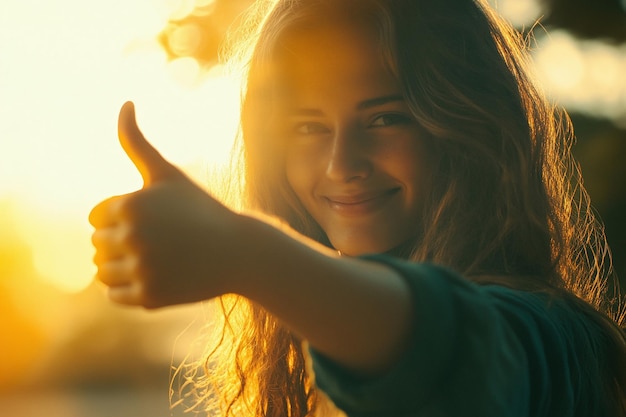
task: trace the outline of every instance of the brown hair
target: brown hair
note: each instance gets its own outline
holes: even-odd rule
[[[444,264],[471,279],[548,292],[570,298],[594,318],[614,343],[615,351],[609,354],[613,374],[605,386],[621,416],[626,414],[623,391],[626,384],[626,342],[616,324],[624,321],[606,292],[611,271],[610,256],[601,227],[595,218],[578,169],[570,153],[572,137],[568,116],[551,106],[530,78],[523,39],[482,1],[462,0],[282,0],[267,3],[272,9],[256,22],[260,31],[251,33],[256,42],[248,62],[249,70],[242,107],[242,127],[246,206],[281,218],[298,231],[329,246],[326,236],[295,198],[284,177],[273,115],[275,102],[271,63],[277,44],[294,26],[315,25],[316,21],[332,18],[364,21],[377,31],[391,72],[398,78],[413,114],[438,151],[440,159],[435,166],[433,189],[427,200],[420,239],[403,250],[405,258]],[[306,416],[316,405],[316,393],[305,366],[305,358],[299,341],[260,307],[236,296],[222,298],[226,318],[224,334],[233,336],[228,344],[222,339],[206,364],[211,374],[226,376],[218,382],[226,415],[235,415],[239,410],[253,416]]]

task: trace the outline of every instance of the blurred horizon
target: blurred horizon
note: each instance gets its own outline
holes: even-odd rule
[[[97,4],[75,0],[40,1],[26,0],[0,3],[0,148],[0,344],[5,359],[0,366],[0,415],[23,417],[37,416],[90,417],[121,415],[160,417],[183,415],[180,409],[169,410],[170,371],[196,352],[209,317],[210,305],[201,304],[151,311],[113,306],[93,279],[88,211],[101,199],[141,188],[140,178],[117,144],[116,130],[117,110],[128,98],[136,102],[139,125],[150,140],[168,158],[209,190],[215,189],[228,161],[231,144],[237,128],[239,91],[237,81],[220,63],[217,51],[229,26],[251,0],[115,0]],[[626,287],[626,137],[626,1],[617,0],[586,1],[578,0],[502,0],[490,2],[523,33],[531,37],[537,77],[550,96],[570,112],[578,139],[573,151],[579,160],[592,201],[604,222],[616,269]]]

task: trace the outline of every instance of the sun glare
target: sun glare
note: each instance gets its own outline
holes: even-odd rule
[[[0,46],[3,52],[0,69],[0,197],[14,199],[19,208],[15,221],[20,236],[31,249],[35,266],[40,275],[65,291],[79,291],[91,282],[94,269],[90,262],[93,252],[90,242],[91,229],[86,220],[91,206],[108,196],[132,191],[141,186],[140,177],[117,143],[116,128],[117,111],[125,100],[135,100],[139,124],[146,136],[169,160],[180,166],[201,183],[206,183],[208,174],[226,163],[238,120],[238,83],[218,69],[204,76],[197,63],[189,58],[168,62],[156,38],[173,14],[184,14],[195,5],[193,1],[143,0],[116,0],[95,4],[78,0],[3,2],[0,6]]]

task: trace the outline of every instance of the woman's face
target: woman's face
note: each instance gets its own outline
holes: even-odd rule
[[[325,232],[334,248],[350,256],[390,251],[419,234],[424,196],[429,183],[430,163],[432,159],[421,130],[410,112],[399,85],[383,64],[383,58],[372,35],[360,27],[327,27],[314,33],[293,35],[285,42],[281,61],[286,75],[287,93],[284,109],[285,127],[286,176],[291,187],[305,208]]]

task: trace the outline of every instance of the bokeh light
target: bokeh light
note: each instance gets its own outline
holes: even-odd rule
[[[490,0],[489,3],[505,18],[515,26],[521,28],[528,26],[532,26],[537,20],[541,18],[544,8],[539,0]]]
[[[538,37],[535,59],[541,83],[548,88],[548,92],[559,102],[570,110],[610,119],[617,124],[626,124],[626,53],[626,45],[612,45],[606,42],[595,40],[581,40],[564,31],[553,31]]]

